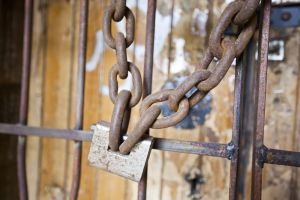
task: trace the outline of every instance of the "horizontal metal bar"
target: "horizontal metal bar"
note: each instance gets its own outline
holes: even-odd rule
[[[92,139],[93,133],[88,131],[75,130],[71,129],[55,129],[36,127],[32,127],[10,124],[0,123],[0,134],[20,135],[29,136],[49,137],[56,138],[60,138],[68,140],[85,141],[91,141]],[[227,146],[226,144],[208,143],[199,142],[191,141],[184,141],[174,140],[159,138],[155,138],[154,147],[152,148],[160,150],[177,152],[204,155],[227,158],[226,150]]]
[[[226,144],[213,143],[209,143],[193,141],[185,141],[169,139],[161,138],[154,138],[154,142],[153,149],[183,153],[195,154],[200,155],[204,155],[216,157],[228,158],[230,153],[230,147]],[[34,136],[55,138],[59,138],[68,140],[85,141],[91,141],[93,136],[93,132],[79,130],[67,129],[58,129],[35,127],[31,127],[13,124],[0,123],[0,134],[16,135],[27,136]],[[274,149],[267,149],[266,152],[265,163],[271,164],[293,166],[300,167],[300,152],[287,151]]]
[[[300,167],[300,152],[289,151],[274,149],[268,149],[267,152],[265,160],[265,163],[272,164],[280,165],[284,165],[291,166]]]
[[[227,158],[227,144],[209,143],[200,142],[188,141],[183,141],[167,139],[159,138],[155,138],[155,140],[153,148],[156,149],[167,151],[168,151],[193,154],[204,155]]]
[[[83,131],[79,130],[65,129],[55,129],[47,128],[35,127],[31,127],[19,125],[10,124],[0,123],[0,133],[4,134],[15,135],[32,136],[49,137],[56,138],[60,138],[68,140],[85,141],[91,141],[93,136],[92,132]]]

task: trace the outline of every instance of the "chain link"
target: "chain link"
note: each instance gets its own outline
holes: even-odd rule
[[[116,40],[116,54],[118,66],[118,70],[120,78],[123,79],[127,78],[128,74],[128,65],[127,56],[126,47],[126,43],[125,39],[124,34],[119,32],[117,35]]]
[[[126,0],[114,0],[112,3],[112,5],[115,9],[113,17],[113,20],[117,22],[121,21],[125,15],[126,9]]]
[[[132,148],[142,137],[146,131],[150,128],[160,129],[172,126],[183,120],[188,114],[190,108],[199,102],[211,90],[219,84],[226,74],[230,67],[234,59],[240,56],[246,47],[255,32],[257,20],[255,12],[260,0],[238,0],[230,3],[223,12],[218,23],[213,29],[209,39],[209,47],[205,52],[200,64],[196,67],[196,71],[189,76],[184,82],[175,89],[169,90],[163,90],[150,95],[143,100],[140,110],[140,118],[126,140],[120,144],[121,138],[121,132],[127,131],[130,109],[138,103],[142,94],[142,82],[140,73],[137,67],[133,64],[128,62],[126,50],[134,41],[135,20],[133,13],[126,5],[126,0],[112,0],[111,6],[107,8],[104,18],[104,37],[108,46],[116,50],[117,64],[112,67],[109,74],[109,92],[111,100],[115,105],[112,117],[110,132],[110,139],[109,143],[110,147],[114,152],[118,150],[123,154],[128,154]],[[118,88],[117,75],[122,79],[128,78],[128,72],[131,72],[133,83],[133,91],[122,91],[118,94]],[[112,20],[116,22],[120,21],[125,17],[126,19],[126,37],[120,31],[114,39],[111,32]],[[224,33],[231,23],[238,25],[241,30],[239,34],[236,38],[225,36]],[[159,104],[165,101],[174,113],[169,116],[159,118],[161,111]],[[187,97],[186,93],[196,86],[197,90],[192,96]],[[211,68],[209,66],[215,56],[218,60],[217,64]]]
[[[124,118],[129,101],[131,97],[131,95],[130,91],[124,90],[123,90],[118,94],[117,99],[114,108],[114,110],[111,119],[110,132],[109,137],[110,145],[110,149],[113,151],[118,151],[122,135],[121,133],[122,129],[122,125],[124,122]]]
[[[178,123],[184,119],[188,113],[189,111],[189,104],[188,99],[184,98],[182,99],[181,99],[179,104],[178,106],[178,110],[176,110],[176,112],[169,116],[162,118],[156,119],[152,126],[152,128],[159,129],[168,127]],[[144,99],[141,105],[140,111],[140,115],[145,116],[145,114],[150,107],[157,103],[163,102],[168,100],[169,96],[175,92],[175,90],[161,90],[151,95]]]
[[[132,76],[133,86],[133,95],[131,99],[130,100],[129,106],[132,107],[134,107],[138,103],[141,98],[142,94],[142,81],[140,73],[138,68],[132,63],[128,62],[128,69]],[[111,100],[115,105],[118,94],[118,84],[117,77],[119,73],[119,66],[120,65],[116,64],[111,69],[109,73],[109,95]]]
[[[245,1],[243,6],[239,12],[238,12],[233,21],[236,25],[242,25],[244,24],[252,17],[256,10],[260,2],[260,0],[248,0],[246,1]]]
[[[104,23],[103,30],[104,38],[106,43],[110,48],[115,49],[116,49],[116,42],[112,35],[112,20],[114,20],[115,21],[113,16],[116,10],[116,7],[114,7],[120,4],[118,4],[112,3],[112,5],[106,9],[103,20],[104,20],[103,25]],[[126,8],[124,12],[124,16],[126,19],[126,39],[125,37],[126,44],[126,48],[127,48],[132,44],[134,40],[135,28],[135,18],[131,10],[127,7]],[[118,0],[120,1],[122,0]]]

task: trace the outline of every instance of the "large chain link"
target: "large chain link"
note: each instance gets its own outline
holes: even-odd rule
[[[188,114],[191,107],[198,103],[211,90],[217,86],[226,74],[234,59],[240,56],[246,47],[255,32],[257,21],[255,12],[260,1],[258,0],[238,0],[228,4],[221,16],[218,23],[212,31],[209,40],[209,46],[204,55],[200,63],[196,68],[195,72],[190,75],[184,82],[175,89],[167,90],[163,90],[150,95],[143,100],[140,110],[140,118],[136,125],[125,141],[118,147],[118,142],[111,150],[119,150],[123,154],[129,153],[133,146],[139,141],[146,131],[150,128],[158,129],[172,126],[183,120]],[[126,104],[129,108],[136,105],[140,98],[141,93],[141,84],[139,72],[133,64],[127,62],[126,49],[134,40],[134,17],[131,11],[126,6],[126,1],[114,0],[111,7],[107,8],[104,21],[104,33],[106,42],[111,48],[116,49],[118,64],[113,67],[111,71],[110,86],[110,96],[115,105],[115,110],[112,118],[111,129],[116,130],[112,132],[120,132],[122,124],[120,120],[116,122],[112,120],[123,119]],[[117,74],[121,78],[126,78],[129,70],[133,76],[134,90],[134,95],[131,97],[129,93],[122,92],[117,94],[118,90],[116,78]],[[124,16],[126,19],[126,39],[122,33],[118,33],[116,41],[112,36],[111,31],[111,20],[120,21]],[[241,31],[238,36],[234,38],[223,34],[231,23],[238,25]],[[161,110],[158,104],[166,101],[168,105],[174,112],[172,115],[160,118]],[[187,97],[186,93],[196,86],[197,90],[192,96]],[[218,59],[217,64],[211,69],[208,68],[214,57]],[[111,146],[113,140],[119,139],[120,133],[115,134],[111,132],[110,136],[115,138],[110,141]],[[123,101],[123,105],[120,104],[119,101]]]

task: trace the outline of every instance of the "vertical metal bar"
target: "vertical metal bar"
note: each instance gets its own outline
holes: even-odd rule
[[[242,62],[245,60],[244,55],[247,52],[244,52],[244,54],[238,58],[237,57],[237,62],[235,70],[235,79],[234,96],[233,119],[233,128],[232,139],[230,143],[228,145],[227,149],[230,155],[228,155],[231,160],[230,176],[230,180],[229,199],[232,200],[237,199],[237,181],[238,177],[239,153],[240,151],[239,142],[242,129],[242,124],[244,105],[244,88],[245,72],[247,68],[248,67],[246,62]]]
[[[260,15],[260,27],[258,53],[258,67],[257,72],[255,90],[256,99],[255,106],[255,116],[254,114],[255,122],[255,131],[253,137],[253,148],[252,171],[252,185],[251,196],[252,200],[260,200],[262,191],[262,169],[264,161],[264,156],[265,152],[263,143],[264,137],[265,108],[266,92],[267,73],[268,57],[269,30],[270,26],[270,20],[271,0],[263,0],[262,3]]]
[[[29,88],[29,83],[31,59],[31,54],[32,32],[33,10],[33,0],[25,0],[24,11],[25,16],[24,17],[23,49],[22,58],[22,69],[21,92],[20,104],[19,121],[19,125],[27,125],[28,116],[28,110]],[[18,176],[19,196],[21,200],[25,200],[28,199],[27,183],[26,170],[26,136],[18,136],[17,153],[17,172]]]
[[[145,50],[144,74],[143,79],[143,83],[144,89],[143,98],[144,98],[150,94],[151,94],[152,88],[153,66],[154,41],[155,31],[155,21],[156,5],[157,1],[155,0],[148,0],[147,11],[146,33]],[[145,200],[146,198],[147,186],[147,166],[141,180],[138,185],[138,200]],[[149,134],[149,131],[146,133]]]
[[[154,42],[155,32],[155,20],[156,4],[156,0],[148,0],[147,20],[146,25],[146,34],[145,49],[145,53],[144,74],[144,91],[143,96],[144,98],[150,94],[151,94],[152,88],[152,84],[153,64]]]
[[[87,45],[87,38],[88,18],[88,14],[89,0],[81,0],[80,9],[80,22],[79,45],[78,67],[77,88],[77,95],[76,93],[77,100],[76,105],[75,128],[77,130],[81,130],[83,127],[84,100],[85,74],[86,53]],[[72,181],[72,186],[70,196],[70,200],[75,200],[77,199],[80,186],[81,168],[82,145],[82,141],[75,141],[74,157]]]
[[[255,52],[254,51],[254,42],[251,40],[248,45],[248,46],[241,57],[237,59],[237,65],[235,71],[235,85],[234,98],[233,131],[232,140],[228,147],[234,149],[231,155],[230,185],[229,196],[229,200],[246,199],[245,195],[246,181],[247,171],[246,171],[249,161],[249,156],[250,152],[251,142],[252,141],[250,132],[253,131],[253,119],[251,118],[252,114],[253,106],[253,98],[248,98],[253,96],[252,92],[253,84],[253,68],[249,66],[253,66]]]
[[[242,112],[241,116],[242,124],[240,128],[239,138],[238,155],[238,160],[236,168],[237,177],[236,181],[235,192],[235,199],[238,200],[249,199],[246,192],[247,188],[252,186],[247,181],[247,174],[248,176],[247,170],[248,166],[251,161],[250,157],[251,153],[251,148],[253,143],[252,139],[252,135],[254,128],[253,114],[254,106],[253,84],[254,80],[253,79],[255,75],[254,72],[253,67],[255,60],[255,43],[251,40],[246,50],[243,54],[243,65],[246,69],[244,70],[243,77],[244,75],[243,82],[243,95]]]

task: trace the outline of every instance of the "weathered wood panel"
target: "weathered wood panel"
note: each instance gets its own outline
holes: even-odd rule
[[[49,1],[47,8],[47,24],[46,61],[43,92],[43,107],[42,126],[47,127],[68,128],[69,122],[70,86],[72,50],[72,39],[71,35],[72,25],[72,6],[70,2],[64,1]],[[53,139],[42,139],[42,144],[40,173],[39,195],[38,199],[64,199],[66,194],[65,185],[66,187],[67,151],[67,143],[65,140]]]
[[[299,66],[300,68],[299,57],[300,54],[299,49],[300,40],[299,33],[299,29],[289,29],[280,31],[273,30],[272,38],[277,39],[279,38],[285,40],[285,53],[284,60],[280,62],[269,62],[267,97],[266,115],[265,136],[265,143],[268,147],[288,150],[299,151],[298,147],[299,141],[299,129],[297,128],[299,125],[298,111],[299,95],[298,91],[299,89]],[[264,174],[263,197],[267,199],[300,199],[298,186],[297,185],[297,179],[299,182],[299,170],[294,168],[283,166],[265,165]]]
[[[29,106],[28,121],[28,125],[33,126],[42,126],[43,98],[44,74],[46,63],[47,21],[47,6],[46,1],[34,1],[34,21],[32,41],[32,50],[30,82],[30,95]],[[41,146],[41,138],[35,137],[28,137],[27,144],[26,160],[27,168],[27,178],[29,183],[28,186],[28,191],[29,199],[34,200],[38,199],[39,185],[40,176],[41,152],[40,154]]]

